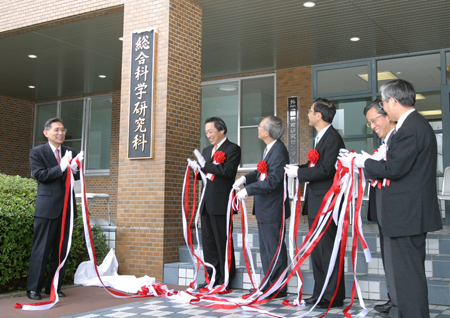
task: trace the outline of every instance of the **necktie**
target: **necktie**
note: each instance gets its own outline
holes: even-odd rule
[[[59,151],[60,153],[59,149],[57,149],[55,151],[56,155],[56,159],[59,166],[60,163],[60,156]]]
[[[319,141],[319,137],[317,134],[315,138],[314,149],[316,147]]]
[[[214,154],[215,154],[217,145],[216,144],[213,148],[212,152],[211,153],[211,158],[213,158]]]
[[[266,147],[263,154],[263,161],[267,153],[267,147]]]

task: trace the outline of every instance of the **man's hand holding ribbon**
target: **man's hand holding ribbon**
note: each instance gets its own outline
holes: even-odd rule
[[[84,158],[84,152],[82,151],[80,151],[75,158],[73,158],[70,162],[70,166],[71,170],[75,172],[78,171],[78,167],[77,160],[81,163]]]
[[[199,165],[203,168],[205,165],[206,161],[203,156],[199,151],[200,150],[195,149],[194,152],[194,154],[197,160]]]
[[[300,168],[296,165],[285,164],[287,165],[284,168],[285,171],[288,176],[288,177],[293,178],[297,178],[298,174],[298,168]]]
[[[72,158],[72,151],[66,151],[66,152],[62,158],[61,157],[60,163],[60,167],[62,172],[64,172],[70,164],[70,162]]]
[[[236,194],[238,195],[236,195],[238,200],[244,200],[247,196],[247,192],[245,188],[241,190]]]
[[[240,186],[246,183],[246,178],[243,176],[240,177],[240,178],[236,180],[232,187],[234,188],[232,189],[239,190],[240,188]]]

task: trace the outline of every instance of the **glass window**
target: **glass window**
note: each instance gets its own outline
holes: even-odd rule
[[[227,137],[233,142],[238,144],[246,151],[242,151],[241,168],[254,168],[262,155],[265,145],[262,141],[258,139],[257,127],[262,119],[275,114],[275,75],[235,79],[231,81],[223,81],[211,83],[206,83],[202,85],[202,106],[201,145],[202,149],[210,144],[204,133],[204,123],[207,118],[215,116],[222,118],[227,125],[228,130]]]
[[[442,120],[442,116],[441,99],[440,92],[430,92],[426,93],[416,93],[416,102],[415,106],[416,110],[422,114],[427,120],[431,121]]]
[[[201,149],[211,145],[204,132],[204,127],[205,120],[211,117],[219,117],[223,119],[227,126],[227,138],[234,143],[238,143],[238,119],[239,97],[238,89],[239,83],[236,81],[218,84],[206,85],[202,86],[202,98],[201,131]]]
[[[101,98],[96,98],[91,100],[90,111],[90,116],[86,149],[89,154],[86,161],[86,170],[96,170],[109,169],[110,159],[111,130],[112,112],[112,101],[111,97],[105,97]]]
[[[337,112],[332,124],[335,128],[343,137],[346,149],[358,152],[362,150],[371,153],[373,149],[377,147],[375,137],[375,142],[373,131],[366,126],[367,121],[362,110],[372,101],[367,98],[365,99],[343,100],[334,102],[337,108]]]
[[[251,168],[256,166],[259,160],[261,160],[266,144],[258,138],[258,128],[253,127],[249,128],[241,128],[241,148],[246,150],[242,152],[242,156],[241,160],[243,168]]]
[[[92,98],[92,102],[89,98],[84,98],[60,101],[49,103],[36,104],[34,147],[48,141],[42,133],[44,122],[53,117],[60,117],[63,121],[67,132],[64,145],[74,148],[78,151],[85,150],[85,166],[87,174],[94,174],[98,173],[103,174],[108,173],[109,169],[110,159],[111,128],[112,110],[112,95],[103,95]]]
[[[44,103],[39,105],[39,107],[36,107],[35,115],[34,136],[34,144],[35,146],[46,143],[48,141],[43,133],[44,125],[47,120],[51,118],[56,117],[57,111],[57,101],[52,103]]]
[[[446,70],[447,84],[450,84],[450,52],[447,52],[446,55]]]
[[[334,94],[347,92],[366,91],[369,89],[369,84],[368,66],[366,65],[352,67],[340,68],[325,70],[317,72],[317,94],[320,95]]]
[[[408,81],[412,83],[416,90],[421,89],[437,87],[441,87],[440,60],[440,54],[429,54],[427,55],[416,56],[410,57],[398,58],[386,60],[381,60],[377,62],[378,82],[377,84],[378,90],[381,85],[393,79],[400,78]]]
[[[71,147],[79,151],[82,149],[82,145],[83,119],[84,99],[78,99],[76,100],[62,101],[61,104],[60,116],[64,123],[64,125],[67,130],[65,138],[64,145]]]
[[[241,115],[241,126],[257,126],[265,117],[273,115],[274,111],[274,76],[266,77],[242,80],[242,92]]]

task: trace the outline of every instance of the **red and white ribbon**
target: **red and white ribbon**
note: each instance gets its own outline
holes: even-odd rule
[[[34,303],[23,305],[16,303],[14,306],[14,308],[20,309],[28,311],[45,310],[52,308],[59,300],[57,290],[59,279],[59,274],[61,269],[64,265],[67,259],[70,249],[72,241],[73,223],[73,219],[74,213],[73,208],[74,204],[73,200],[74,200],[72,193],[73,193],[73,185],[74,181],[73,174],[69,166],[66,171],[65,190],[64,207],[63,207],[61,231],[59,249],[59,264],[57,268],[54,276],[52,280],[50,295],[50,300],[46,302]],[[67,245],[66,254],[61,256],[61,252],[63,245],[65,233],[65,226],[67,217],[70,217],[69,233]],[[70,210],[69,215],[67,215],[68,205],[70,201]],[[61,261],[62,256],[63,260]],[[79,163],[78,158],[77,161]]]

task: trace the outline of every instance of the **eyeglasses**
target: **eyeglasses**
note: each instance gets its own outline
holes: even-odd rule
[[[384,110],[383,102],[382,100],[381,102],[378,103],[380,104],[378,104],[382,110],[383,108]]]
[[[383,116],[384,115],[380,115],[376,117],[371,119],[367,124],[366,122],[367,127],[370,128],[371,128],[372,123],[374,126],[376,122],[379,117]],[[381,102],[380,103],[381,105]]]
[[[67,133],[67,129],[61,128],[57,128],[50,130],[55,133],[63,133],[63,134]]]

